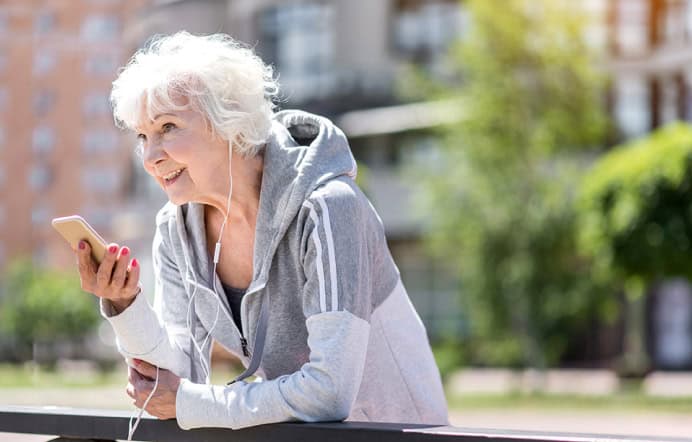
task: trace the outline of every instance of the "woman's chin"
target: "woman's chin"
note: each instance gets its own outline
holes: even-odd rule
[[[181,195],[179,195],[168,193],[168,198],[169,202],[175,205],[180,206],[185,204],[189,202],[189,198],[186,198]]]

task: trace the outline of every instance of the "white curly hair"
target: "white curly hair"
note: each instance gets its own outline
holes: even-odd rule
[[[135,130],[145,111],[149,120],[159,113],[191,109],[203,115],[210,125],[212,133],[220,135],[223,139],[232,141],[238,153],[245,156],[255,156],[260,152],[269,134],[274,108],[273,102],[278,93],[278,84],[273,75],[273,69],[262,61],[254,52],[225,34],[193,35],[184,30],[171,35],[156,35],[135,53],[113,83],[110,99],[116,124],[122,128]],[[180,96],[188,99],[180,105]]]

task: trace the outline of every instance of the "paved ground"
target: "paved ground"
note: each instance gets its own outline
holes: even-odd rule
[[[612,411],[562,410],[558,411],[546,410],[490,410],[470,411],[466,410],[462,412],[452,412],[450,417],[452,424],[459,427],[488,428],[585,433],[638,436],[683,437],[692,438],[692,417],[686,414],[664,413],[624,412],[620,413]]]
[[[620,412],[609,410],[563,410],[481,409],[477,410],[451,411],[451,424],[460,427],[549,431],[613,434],[685,437],[692,438],[692,416],[684,414],[634,411]],[[62,389],[37,391],[33,389],[0,390],[0,404],[27,405],[53,405],[86,408],[111,408],[130,409],[129,399],[125,394],[123,388],[93,389],[83,388],[71,390],[68,394]],[[0,433],[0,442],[36,442],[49,440],[49,437],[41,436]]]

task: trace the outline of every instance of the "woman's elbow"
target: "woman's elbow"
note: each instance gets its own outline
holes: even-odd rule
[[[329,400],[321,400],[314,407],[306,421],[311,422],[343,421],[349,416],[351,408],[351,401],[343,399],[345,398],[337,396]]]
[[[352,407],[353,401],[350,395],[338,394],[333,397],[331,402],[331,406],[326,411],[324,420],[333,421],[342,421],[348,418]]]
[[[347,390],[340,389],[333,385],[330,385],[330,388],[326,388],[313,396],[310,413],[305,413],[310,416],[308,421],[318,422],[321,421],[344,421],[349,415],[356,395]]]

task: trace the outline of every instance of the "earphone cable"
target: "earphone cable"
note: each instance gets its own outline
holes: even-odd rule
[[[158,366],[156,368],[156,377],[154,385],[150,393],[138,413],[136,408],[130,418],[128,428],[129,426],[128,437],[127,441],[132,441],[132,438],[140,422],[142,416],[149,402],[155,393],[158,386],[160,370]],[[137,418],[133,426],[132,421],[135,416],[137,413]]]

